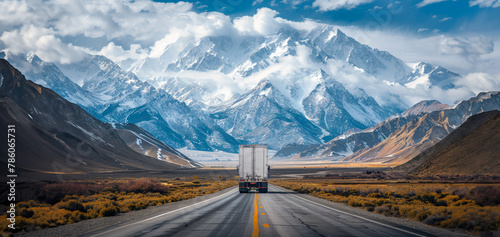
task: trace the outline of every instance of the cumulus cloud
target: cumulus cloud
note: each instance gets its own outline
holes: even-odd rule
[[[471,0],[469,3],[470,6],[476,6],[476,5],[483,8],[487,7],[491,7],[495,8],[500,7],[500,0]]]
[[[462,86],[469,89],[476,94],[480,92],[498,90],[500,90],[500,75],[492,75],[485,73],[471,73],[459,79],[456,83],[457,85]]]
[[[110,42],[109,44],[104,47],[98,52],[91,52],[94,54],[101,55],[106,57],[110,59],[116,63],[119,63],[123,61],[128,59],[132,59],[134,60],[146,58],[148,55],[148,50],[142,48],[141,45],[137,44],[131,44],[129,50],[125,50],[122,46],[117,46],[114,42]]]
[[[316,8],[317,7],[321,11],[330,11],[334,10],[345,9],[349,10],[355,8],[360,5],[369,3],[375,1],[373,0],[315,0],[312,6]]]
[[[275,18],[278,13],[277,11],[272,10],[268,8],[260,8],[254,16],[245,16],[238,18],[234,20],[234,25],[236,29],[241,32],[248,34],[257,34],[266,35],[273,34],[277,32],[281,26],[281,23]]]
[[[479,57],[482,55],[491,53],[494,49],[494,45],[491,39],[484,37],[473,37],[469,38],[459,37],[451,37],[441,36],[439,52],[443,54],[460,55],[466,58],[470,61],[474,62],[478,61]]]
[[[274,34],[283,26],[290,26],[302,31],[309,30],[320,24],[311,20],[295,22],[280,18],[277,11],[267,8],[258,9],[256,14],[232,19],[228,16],[218,12],[194,12],[192,3],[163,3],[150,1],[114,0],[63,1],[55,0],[31,0],[29,4],[23,1],[6,0],[0,2],[0,46],[15,54],[33,52],[45,61],[63,63],[73,63],[84,58],[88,53],[103,55],[118,63],[133,60],[148,58],[160,61],[166,61],[163,57],[166,50],[172,50],[173,55],[182,49],[172,49],[171,45],[184,45],[206,36],[222,36],[239,37],[243,35],[261,35],[265,36]],[[446,103],[452,103],[458,99],[462,99],[484,90],[500,90],[500,77],[491,75],[500,75],[498,60],[500,56],[491,39],[482,36],[470,37],[452,37],[438,35],[422,38],[413,35],[380,31],[371,33],[365,29],[343,30],[349,35],[372,47],[387,51],[408,62],[426,61],[465,75],[457,82],[459,86],[454,89],[444,91],[438,88],[422,89],[411,89],[397,84],[385,84],[351,66],[339,61],[331,60],[326,64],[313,63],[310,59],[310,51],[305,47],[297,47],[297,55],[284,56],[265,69],[243,80],[224,73],[184,71],[174,75],[181,80],[193,79],[200,80],[206,78],[205,83],[220,82],[233,90],[237,87],[243,92],[265,78],[283,82],[291,78],[304,79],[310,70],[323,69],[350,88],[360,87],[380,102],[388,101],[387,94],[395,93],[409,105],[424,99],[434,98]],[[328,11],[342,9],[351,9],[374,0],[316,0],[312,5],[322,11]],[[471,1],[470,4],[482,7],[496,7],[499,1]],[[287,4],[302,3],[302,0],[288,0],[282,2]],[[437,2],[439,0],[425,0],[419,4],[426,5]],[[498,70],[497,74],[486,70]],[[422,27],[419,32],[429,30]],[[360,40],[356,35],[364,36]]]
[[[82,48],[74,46],[71,44],[66,44],[54,35],[54,31],[50,29],[40,28],[31,25],[23,26],[21,29],[3,33],[0,37],[0,41],[2,41],[9,52],[15,54],[30,52],[36,53],[42,60],[50,62],[58,62],[64,64],[81,61],[86,55],[85,51]]]
[[[157,3],[149,1],[120,1],[116,0],[60,1],[56,0],[48,1],[40,0],[26,1],[6,0],[0,2],[0,32],[2,32],[2,45],[12,52],[19,52],[34,51],[43,59],[50,62],[68,63],[80,59],[83,51],[98,51],[114,39],[119,39],[121,46],[131,47],[134,43],[149,47],[157,40],[163,38],[170,28],[164,26],[174,26],[183,27],[182,25],[213,20],[216,25],[218,20],[211,16],[197,14],[191,11],[192,4],[183,2],[175,3]],[[84,44],[87,49],[83,50],[83,46],[78,47],[78,43]],[[40,39],[34,38],[33,35],[37,35]]]
[[[500,49],[494,46],[500,45],[500,40],[482,35],[472,36],[448,36],[443,34],[437,35],[418,34],[427,30],[425,28],[412,34],[388,30],[377,30],[371,31],[356,27],[341,27],[344,32],[362,43],[378,49],[387,51],[406,62],[426,62],[441,66],[451,71],[464,75],[473,72],[485,72],[491,74],[500,74],[500,57]]]
[[[418,9],[419,8],[432,4],[441,2],[446,1],[448,0],[423,0],[423,1],[417,4]]]

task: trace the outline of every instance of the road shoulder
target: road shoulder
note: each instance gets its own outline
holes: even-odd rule
[[[417,230],[432,235],[436,236],[449,237],[462,237],[472,236],[466,234],[462,232],[456,232],[431,226],[426,225],[422,223],[406,219],[394,217],[390,217],[370,212],[357,208],[353,207],[340,203],[333,202],[306,194],[301,194],[292,190],[287,189],[274,185],[273,186],[279,189],[285,190],[293,193],[299,197],[322,205],[330,207],[337,210],[355,215],[372,220],[373,221],[392,226],[405,228]]]
[[[126,213],[121,213],[118,215],[110,217],[102,217],[83,221],[58,227],[15,234],[21,236],[53,237],[54,236],[88,236],[97,231],[109,229],[137,221],[143,220],[188,206],[225,194],[237,188],[237,186],[234,186],[215,193],[209,194],[191,199],[166,204],[158,206],[154,206],[141,210],[133,211]]]

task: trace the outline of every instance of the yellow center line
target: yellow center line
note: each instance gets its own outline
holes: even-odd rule
[[[263,226],[269,228],[269,224],[263,224]]]
[[[257,195],[255,192],[254,205],[254,215],[253,230],[252,237],[258,237],[259,235],[259,231],[258,216]]]
[[[261,215],[265,215],[265,213],[261,213]]]

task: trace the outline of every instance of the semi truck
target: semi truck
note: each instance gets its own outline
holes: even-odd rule
[[[268,145],[257,145],[239,145],[239,164],[238,168],[239,176],[239,189],[240,193],[246,193],[251,190],[255,190],[261,193],[267,193],[268,189],[269,170],[270,168],[268,164]]]

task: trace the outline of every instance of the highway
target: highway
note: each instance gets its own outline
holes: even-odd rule
[[[336,236],[429,236],[429,234],[405,227],[392,225],[378,220],[339,210],[327,205],[321,204],[306,198],[302,195],[276,186],[270,185],[269,193],[248,193],[240,194],[237,188],[221,195],[196,203],[138,221],[133,221],[114,226],[88,234],[92,236],[178,236],[184,237],[199,236],[235,236],[239,237],[250,236]]]

